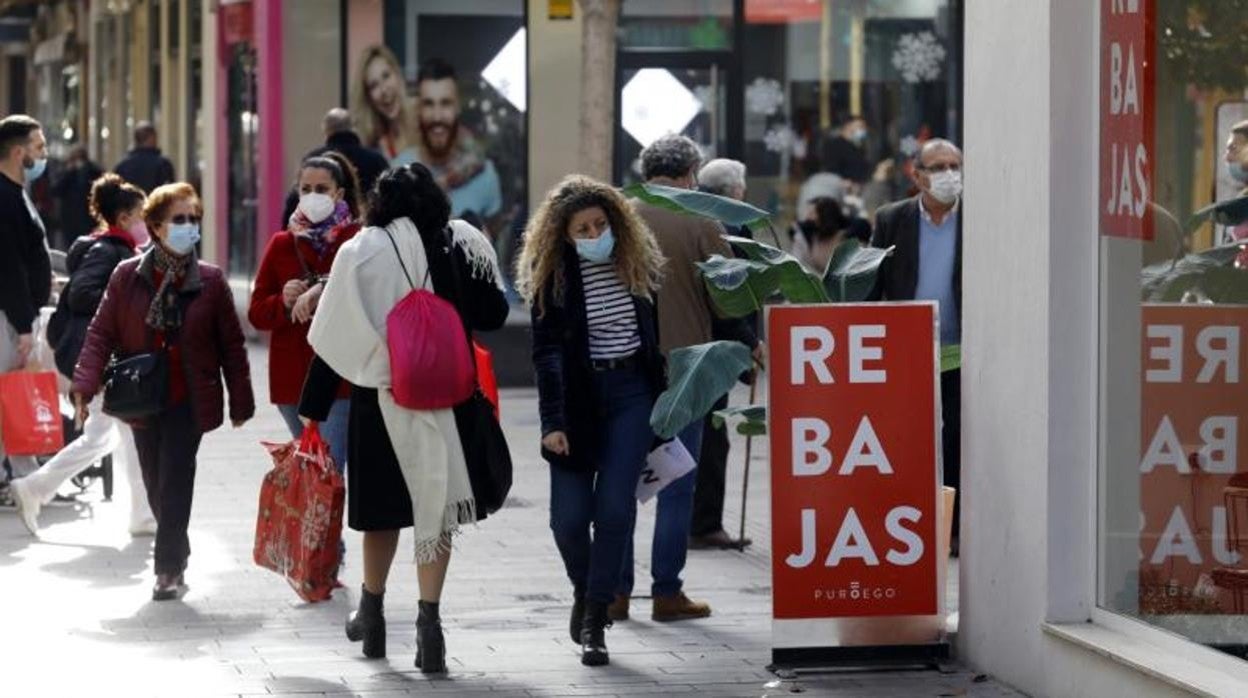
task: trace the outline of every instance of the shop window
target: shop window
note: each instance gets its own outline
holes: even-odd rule
[[[749,178],[749,201],[777,213],[783,222],[802,217],[809,201],[818,195],[839,198],[847,212],[870,218],[879,206],[914,194],[911,176],[912,159],[923,141],[934,136],[959,141],[961,101],[961,0],[927,0],[887,2],[808,3],[779,0],[746,0],[743,38],[744,156]]]
[[[521,229],[527,219],[527,46],[525,3],[520,0],[458,0],[454,2],[427,2],[420,0],[386,0],[384,41],[351,58],[351,105],[363,140],[397,165],[419,161],[430,167],[451,198],[452,215],[471,221],[493,238],[506,269]]]
[[[724,51],[732,49],[733,21],[734,15],[733,0],[631,0],[622,3],[619,31],[619,45],[624,50],[643,49]]]
[[[1248,644],[1248,375],[1248,74],[1243,69],[1248,60],[1248,11],[1243,3],[1206,0],[1144,1],[1137,3],[1096,3],[1101,13],[1100,216],[1100,356],[1098,602],[1102,607],[1242,657]]]

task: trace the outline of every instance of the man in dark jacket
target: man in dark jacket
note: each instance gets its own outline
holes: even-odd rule
[[[52,277],[44,225],[25,189],[27,182],[38,178],[46,167],[46,141],[40,124],[26,115],[13,115],[0,120],[0,373],[16,369],[25,365],[33,349],[33,328],[40,309],[50,298]],[[38,466],[33,457],[12,456],[9,461],[15,477],[27,474]],[[0,444],[0,460],[5,455]]]
[[[332,151],[339,152],[355,167],[359,179],[361,196],[366,195],[373,187],[377,179],[389,166],[387,159],[376,151],[363,145],[360,136],[354,131],[352,118],[349,111],[338,106],[327,112],[323,120],[323,127],[326,139],[325,144],[309,152],[304,159],[319,156]],[[297,207],[299,196],[297,190],[293,188],[288,194],[280,226],[284,228]]]
[[[88,200],[92,183],[104,173],[101,168],[89,159],[85,146],[79,145],[72,149],[67,160],[65,169],[52,187],[52,194],[60,203],[61,228],[59,240],[52,244],[60,249],[67,249],[77,239],[92,232],[95,223],[88,208]]]
[[[139,187],[149,194],[159,186],[175,182],[176,178],[172,162],[163,156],[157,145],[157,131],[153,124],[143,120],[134,129],[134,147],[116,167],[115,172],[129,182]]]
[[[960,215],[962,153],[956,145],[944,139],[931,139],[923,145],[915,165],[915,182],[921,191],[917,196],[882,207],[877,213],[872,245],[881,248],[895,247],[893,254],[881,264],[874,300],[929,300],[938,302],[940,342],[942,346],[960,345],[961,331],[961,292],[962,229]],[[945,486],[960,487],[960,369],[941,373],[943,471]],[[959,529],[958,506],[954,505],[953,548],[956,554]]]

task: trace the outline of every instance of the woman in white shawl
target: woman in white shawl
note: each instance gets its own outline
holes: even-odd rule
[[[346,629],[349,640],[362,641],[365,657],[385,657],[383,600],[389,569],[397,550],[400,530],[413,525],[420,591],[416,664],[425,673],[445,672],[445,652],[438,606],[451,552],[451,537],[462,525],[478,519],[453,410],[416,411],[400,407],[393,401],[385,319],[395,305],[412,290],[410,283],[421,284],[454,305],[470,331],[500,328],[509,312],[497,260],[486,236],[461,220],[448,223],[450,204],[427,168],[418,164],[386,171],[370,193],[365,228],[339,250],[308,335],[316,354],[303,390],[299,414],[316,422],[326,418],[341,379],[351,384],[347,482],[348,526],[363,533],[364,580],[359,609],[348,618]]]

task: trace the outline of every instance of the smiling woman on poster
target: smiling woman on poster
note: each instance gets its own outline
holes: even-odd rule
[[[366,146],[376,149],[388,159],[393,166],[403,166],[416,160],[420,135],[417,125],[415,100],[407,96],[403,70],[395,54],[385,46],[375,45],[366,49],[361,59],[353,93],[353,111],[361,130],[361,139]]]

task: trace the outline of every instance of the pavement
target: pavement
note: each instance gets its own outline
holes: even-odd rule
[[[535,392],[523,388],[503,391],[503,422],[517,463],[511,500],[502,511],[458,538],[442,605],[450,669],[448,677],[426,678],[413,667],[417,587],[409,534],[404,534],[387,593],[388,658],[368,661],[343,635],[342,622],[358,598],[361,542],[358,534],[347,530],[348,559],[342,577],[347,588],[319,604],[302,603],[281,578],[251,563],[259,482],[271,464],[259,441],[284,439],[282,420],[265,399],[265,350],[251,348],[259,408],[257,418],[239,430],[222,429],[207,436],[201,448],[191,529],[192,555],[186,577],[191,591],[179,602],[151,603],[151,538],[132,539],[126,532],[123,490],[105,503],[96,484],[76,507],[43,510],[41,539],[31,538],[11,510],[0,513],[0,696],[387,696],[408,694],[503,697],[677,695],[744,696],[1017,696],[1021,694],[953,663],[939,671],[865,671],[777,676],[766,669],[771,657],[767,445],[756,439],[750,478],[747,531],[756,543],[745,552],[692,551],[685,576],[690,595],[713,604],[712,618],[673,624],[651,623],[648,600],[633,601],[634,618],[607,631],[612,666],[592,669],[579,665],[579,649],[565,636],[571,593],[547,525],[549,482],[545,465],[537,458],[538,426]],[[743,443],[734,440],[725,519],[733,531],[740,516]],[[652,503],[639,511],[638,565],[646,566],[654,512]]]

